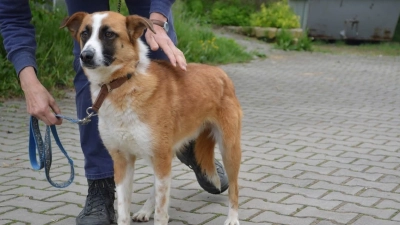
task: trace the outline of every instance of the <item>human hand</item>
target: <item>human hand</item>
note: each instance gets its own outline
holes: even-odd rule
[[[20,72],[19,76],[22,89],[24,91],[26,102],[27,108],[27,112],[31,115],[43,121],[47,125],[59,125],[62,123],[62,119],[55,117],[54,113],[59,114],[61,113],[59,108],[54,99],[51,95],[46,89],[39,81],[37,78],[33,67],[26,67]]]
[[[145,37],[147,42],[152,50],[155,51],[161,48],[169,59],[173,66],[179,65],[182,70],[186,70],[187,63],[184,55],[182,51],[176,47],[163,28],[155,24],[153,27],[156,33],[156,34],[149,30],[146,31]],[[168,20],[161,14],[157,13],[151,13],[150,19],[154,19],[162,21]]]

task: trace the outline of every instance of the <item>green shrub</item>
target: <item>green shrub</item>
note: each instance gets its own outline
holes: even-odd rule
[[[297,38],[294,38],[292,34],[288,31],[284,29],[280,31],[279,31],[276,36],[275,46],[280,49],[287,51],[287,50],[304,51],[312,51],[312,40],[308,37],[306,33],[304,33],[301,37]]]
[[[270,4],[268,7],[263,4],[261,6],[261,10],[251,15],[250,23],[252,26],[267,27],[273,27],[286,29],[295,28],[299,28],[300,26],[299,17],[296,15],[294,13],[288,4],[287,0],[283,0]]]
[[[174,5],[174,20],[178,41],[178,47],[185,55],[187,62],[196,62],[212,64],[219,64],[239,62],[244,62],[249,60],[253,57],[249,53],[245,52],[243,48],[237,44],[234,40],[220,37],[216,37],[209,26],[199,24],[197,19],[193,17],[188,13],[186,13],[185,6],[178,0]]]
[[[255,1],[243,0],[219,0],[215,1],[211,0],[185,0],[184,2],[187,8],[188,13],[190,13],[192,17],[197,17],[199,22],[202,24],[229,25],[240,26],[246,26],[251,25],[249,21],[251,13],[255,12],[256,6]],[[246,2],[244,5],[244,1]]]
[[[203,3],[203,1],[199,0],[189,0],[187,1],[186,2],[187,6],[187,10],[188,10],[196,16],[202,16],[200,15],[204,14],[205,10]]]
[[[254,10],[251,6],[247,5],[240,5],[238,1],[230,1],[226,2],[220,1],[216,1],[213,5],[211,12],[211,19],[213,24],[220,25],[244,26],[248,26],[250,23],[249,19],[251,14]]]

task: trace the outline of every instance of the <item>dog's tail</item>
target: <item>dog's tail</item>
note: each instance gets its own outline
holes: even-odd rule
[[[198,137],[195,142],[195,147],[194,151],[196,160],[202,172],[211,184],[219,190],[209,190],[209,192],[215,193],[219,193],[224,190],[221,190],[221,181],[216,168],[214,158],[214,150],[216,142],[216,138],[215,129],[208,127],[202,131]],[[206,185],[208,184],[203,184]]]

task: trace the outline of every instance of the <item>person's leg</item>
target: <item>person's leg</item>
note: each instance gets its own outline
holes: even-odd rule
[[[228,179],[226,175],[225,171],[222,165],[219,161],[215,160],[215,164],[219,178],[220,176],[221,187],[215,187],[201,170],[195,158],[194,149],[194,140],[186,146],[185,150],[177,154],[178,159],[189,167],[195,172],[198,182],[203,189],[212,194],[219,194],[225,191],[229,186]],[[130,14],[135,14],[139,15],[143,17],[149,18],[150,5],[151,1],[149,0],[125,0],[127,6]],[[171,12],[167,15],[170,26],[169,30],[168,35],[176,46],[177,40],[173,22],[172,12]],[[157,51],[150,51],[149,55],[150,59],[159,59],[168,60],[168,58],[164,52],[160,49]],[[144,35],[141,38],[147,45]]]
[[[115,186],[113,176],[113,162],[108,152],[101,141],[98,130],[98,122],[97,117],[91,117],[92,120],[88,125],[79,125],[81,147],[85,158],[85,174],[88,180],[88,194],[84,208],[76,219],[76,225],[88,225],[92,224],[101,225],[107,225],[111,223],[115,223],[115,214],[113,205],[115,197],[114,192]],[[82,118],[86,117],[86,109],[92,105],[89,83],[80,65],[79,57],[80,53],[80,49],[79,45],[75,40],[74,45],[73,53],[75,57],[74,64],[74,69],[76,73],[74,83],[76,94],[76,100],[77,114],[78,118]],[[109,5],[108,0],[66,0],[69,16],[76,12],[83,11],[90,13],[98,11],[104,11],[109,9]]]

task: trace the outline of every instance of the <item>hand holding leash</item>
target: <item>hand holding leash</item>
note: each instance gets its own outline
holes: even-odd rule
[[[52,110],[57,114],[61,113],[59,108],[54,99],[51,95],[46,89],[39,81],[37,78],[33,67],[25,67],[20,73],[20,78],[21,86],[24,92],[26,100],[27,110],[29,114],[43,121],[47,125],[59,125],[62,123],[62,119],[56,118]]]

